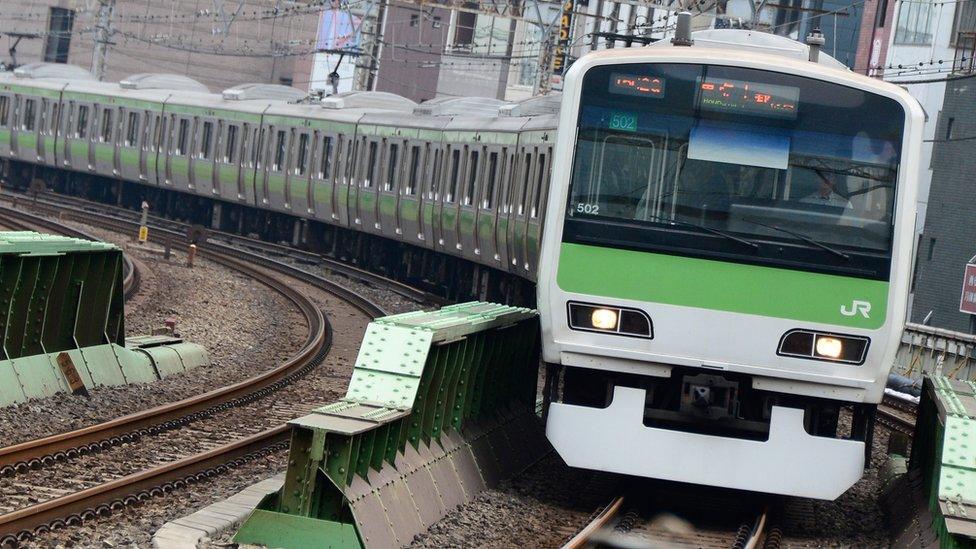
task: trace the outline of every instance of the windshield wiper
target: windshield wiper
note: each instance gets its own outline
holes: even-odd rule
[[[850,255],[800,233],[773,225],[760,222],[750,219],[744,219],[743,220],[750,223],[791,235],[807,243],[822,249],[837,256],[849,261],[851,257]]]
[[[675,225],[700,229],[704,231],[750,247],[756,250],[760,248],[759,244],[723,231],[703,225],[677,220],[673,220],[654,216],[649,216],[649,220]]]

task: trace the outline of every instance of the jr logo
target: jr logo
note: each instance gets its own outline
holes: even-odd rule
[[[841,314],[850,317],[856,316],[859,312],[864,318],[870,318],[869,315],[871,308],[871,304],[872,303],[860,300],[853,300],[852,304],[849,307],[845,305],[841,305],[840,310]]]

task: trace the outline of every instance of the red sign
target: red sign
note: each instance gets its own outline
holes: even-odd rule
[[[965,272],[960,303],[960,312],[971,314],[976,314],[976,264],[967,264],[965,268]]]

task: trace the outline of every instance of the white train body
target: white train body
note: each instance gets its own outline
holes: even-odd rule
[[[575,62],[566,78],[539,268],[538,301],[542,316],[544,359],[562,382],[548,385],[547,435],[560,455],[572,466],[679,481],[825,499],[837,498],[861,477],[876,404],[880,401],[904,323],[912,262],[918,156],[923,122],[921,108],[902,88],[853,73],[825,55],[817,62],[807,61],[807,46],[779,37],[736,31],[696,32],[694,46],[666,45],[592,53]],[[840,408],[852,406],[851,428],[837,427]]]

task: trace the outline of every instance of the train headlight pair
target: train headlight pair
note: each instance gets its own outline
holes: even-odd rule
[[[648,315],[643,311],[636,309],[573,302],[568,303],[569,323],[571,329],[585,331],[607,333],[653,339],[653,325]]]
[[[865,360],[870,340],[866,337],[827,333],[798,329],[787,332],[781,339],[777,354],[784,356],[853,364],[862,364]]]

